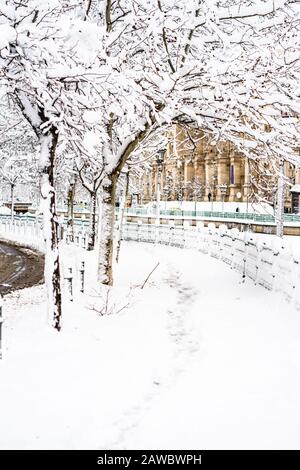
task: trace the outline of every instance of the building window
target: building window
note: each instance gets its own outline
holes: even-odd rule
[[[230,184],[234,184],[234,165],[232,165],[234,164],[230,165]]]

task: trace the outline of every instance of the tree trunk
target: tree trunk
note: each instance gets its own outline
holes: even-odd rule
[[[71,182],[69,186],[67,199],[68,207],[68,211],[67,230],[67,242],[74,242],[74,206],[75,186],[75,182]]]
[[[117,240],[116,247],[116,261],[118,264],[121,245],[123,227],[126,204],[128,194],[129,184],[129,172],[126,173],[126,178],[124,191],[122,195],[119,209],[118,220],[118,226],[116,240]]]
[[[117,175],[113,174],[106,177],[104,181],[103,190],[101,220],[101,229],[99,245],[98,279],[102,285],[113,285],[113,273],[112,269],[113,259],[113,240],[115,216],[115,203],[116,191]]]
[[[95,191],[91,193],[90,210],[89,234],[88,237],[88,245],[87,250],[90,251],[94,250],[95,246],[96,230],[96,208],[97,206],[96,191]]]
[[[14,222],[14,190],[15,184],[13,183],[11,183],[11,223],[13,226]]]
[[[41,192],[41,198],[43,213],[43,225],[44,237],[46,245],[45,264],[45,278],[48,300],[48,308],[49,318],[53,326],[56,330],[60,331],[61,327],[62,305],[61,298],[59,253],[58,244],[58,224],[55,203],[54,178],[54,173],[55,153],[58,140],[58,136],[55,129],[51,129],[48,133],[40,137],[41,151],[39,165],[40,170]]]

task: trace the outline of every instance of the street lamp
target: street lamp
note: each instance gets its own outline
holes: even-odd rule
[[[248,158],[246,158],[245,163],[245,184],[247,193],[246,194],[246,211],[247,215],[249,211],[249,192],[251,184],[251,175],[249,169],[249,162]]]
[[[160,222],[160,183],[161,171],[164,159],[165,149],[161,149],[157,152],[156,156],[157,172],[157,177],[156,198],[156,225],[159,226]]]
[[[170,190],[168,186],[166,185],[163,189],[163,191],[162,192],[165,199],[164,209],[166,212],[167,208],[167,201],[169,200]]]
[[[285,189],[285,185],[284,164],[283,160],[281,160],[279,164],[279,172],[277,180],[277,196],[276,219],[276,234],[277,236],[282,238],[284,233],[284,209]]]
[[[222,184],[220,184],[219,187],[222,198],[222,212],[224,216],[224,202],[227,191],[227,187],[228,187],[226,183]]]
[[[132,194],[132,207],[136,209],[138,205],[138,199],[139,193],[136,192]],[[124,198],[123,194],[122,195]]]

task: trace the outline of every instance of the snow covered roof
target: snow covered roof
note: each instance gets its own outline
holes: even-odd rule
[[[290,190],[290,192],[300,193],[300,184],[295,184]]]

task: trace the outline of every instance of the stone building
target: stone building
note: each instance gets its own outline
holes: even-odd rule
[[[237,151],[233,144],[229,141],[219,142],[215,145],[210,144],[208,139],[202,131],[198,131],[191,137],[190,133],[174,125],[162,162],[153,161],[151,167],[141,178],[139,185],[141,189],[139,197],[139,203],[155,202],[158,179],[160,184],[161,199],[170,201],[175,200],[219,201],[238,202],[267,201],[272,205],[276,196],[277,181],[272,172],[268,170],[268,163],[263,160],[254,161],[247,158]],[[286,162],[284,166],[284,172],[290,185],[286,185],[286,194],[285,203],[286,211],[290,210],[291,205],[290,186],[300,183],[300,170],[296,171],[292,165]]]

